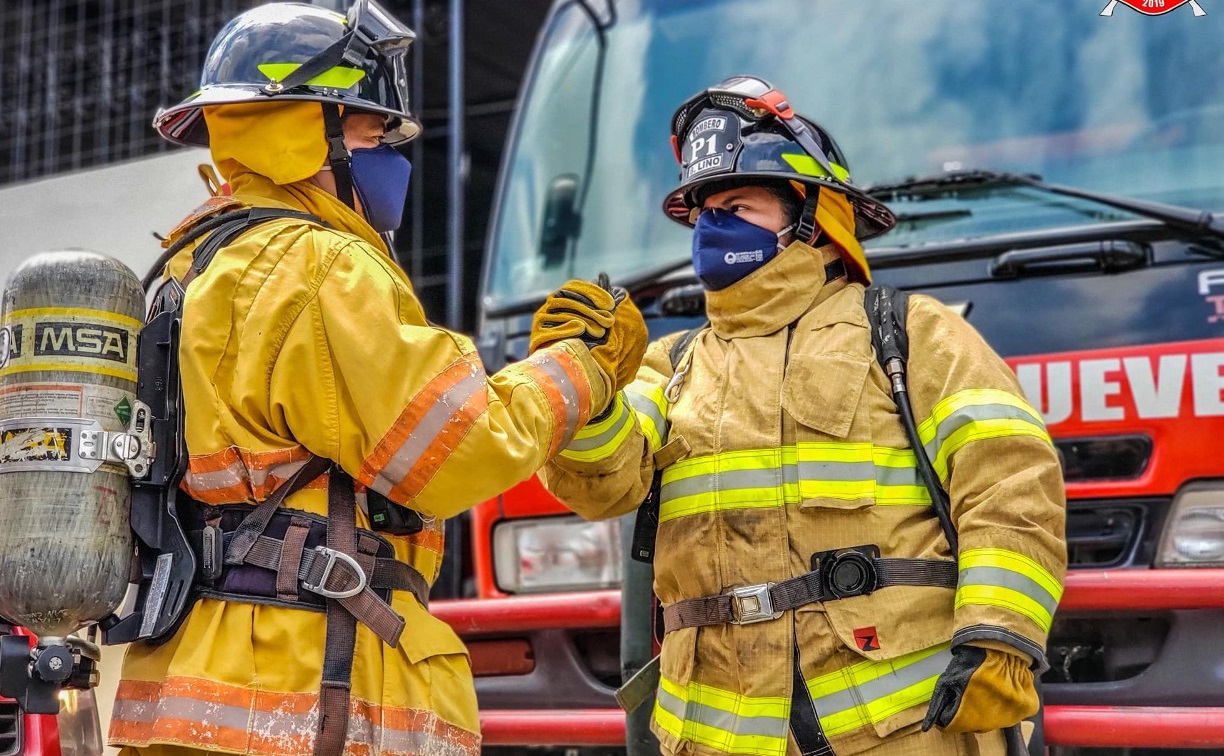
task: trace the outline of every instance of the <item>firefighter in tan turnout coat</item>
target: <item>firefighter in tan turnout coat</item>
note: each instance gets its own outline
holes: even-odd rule
[[[668,754],[1003,754],[1009,729],[1039,708],[1033,680],[1046,666],[1044,648],[1065,571],[1064,492],[1058,459],[1039,414],[1025,400],[1011,371],[963,319],[929,297],[915,295],[908,300],[909,391],[921,441],[949,498],[960,552],[954,554],[935,515],[882,368],[876,363],[863,302],[869,270],[859,241],[891,228],[892,214],[848,183],[845,161],[823,130],[795,115],[782,96],[761,80],[740,76],[694,97],[678,110],[672,125],[683,182],[664,205],[670,217],[694,227],[694,268],[705,287],[709,325],[674,359],[675,335],[652,344],[636,380],[615,398],[610,416],[587,425],[546,469],[548,488],[578,513],[596,519],[632,512],[661,474],[654,587],[665,609],[665,636],[652,727]]]

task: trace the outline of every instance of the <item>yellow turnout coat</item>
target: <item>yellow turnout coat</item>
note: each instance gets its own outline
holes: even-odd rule
[[[610,384],[579,340],[565,341],[488,376],[468,338],[428,325],[410,284],[376,233],[358,215],[321,189],[301,180],[282,185],[233,161],[221,164],[237,204],[303,210],[324,219],[332,228],[297,220],[277,220],[251,229],[222,251],[188,288],[181,352],[189,469],[182,488],[203,504],[262,501],[313,454],[335,460],[356,480],[359,504],[367,487],[420,512],[427,524],[423,532],[407,537],[387,536],[398,560],[409,563],[433,583],[443,554],[443,520],[529,477],[608,401]],[[326,615],[287,607],[204,598],[197,602],[180,629],[164,645],[132,644],[127,653],[109,735],[115,745],[174,744],[225,753],[282,756],[311,753],[317,719]],[[475,695],[465,648],[450,627],[432,616],[408,592],[394,591],[391,606],[407,623],[398,647],[387,646],[364,624],[357,627],[346,753],[374,756],[478,754],[480,737]],[[287,499],[285,509],[326,515],[327,475]],[[189,249],[172,261],[169,273],[181,278],[191,260]],[[369,529],[368,518],[359,510],[357,527]]]
[[[584,517],[624,515],[643,501],[656,470],[662,473],[660,520],[655,560],[655,589],[664,606],[803,575],[816,552],[874,544],[885,558],[951,559],[950,548],[933,513],[883,372],[874,358],[861,284],[825,280],[820,251],[795,242],[769,264],[724,290],[706,294],[711,327],[699,335],[678,366],[687,373],[669,402],[664,389],[674,376],[669,351],[677,335],[652,344],[637,380],[616,398],[611,417],[587,426],[546,469],[548,488]],[[788,730],[795,653],[823,730],[837,754],[1003,753],[1002,733],[959,735],[918,732],[937,678],[951,658],[950,644],[972,640],[1015,647],[1044,667],[1044,645],[1063,586],[1065,501],[1059,462],[1040,415],[1025,401],[1014,375],[963,319],[929,297],[915,295],[908,306],[909,390],[922,441],[950,497],[960,544],[957,587],[892,585],[866,595],[803,605],[777,619],[753,624],[685,627],[666,634],[652,726],[666,753],[782,755],[795,747]]]

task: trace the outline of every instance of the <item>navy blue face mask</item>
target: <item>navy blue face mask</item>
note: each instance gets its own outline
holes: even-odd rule
[[[731,212],[717,209],[702,211],[694,226],[692,255],[696,276],[707,290],[718,291],[738,282],[773,259],[778,253],[779,234],[744,220]]]
[[[390,145],[384,144],[371,148],[359,148],[351,150],[351,170],[353,185],[361,203],[366,219],[375,230],[381,232],[393,231],[400,226],[405,203],[411,169],[411,165],[407,158]]]

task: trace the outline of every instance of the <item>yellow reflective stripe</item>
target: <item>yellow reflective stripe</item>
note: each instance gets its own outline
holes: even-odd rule
[[[668,406],[665,399],[663,387],[652,385],[636,380],[625,389],[626,396],[636,415],[639,427],[647,438],[651,451],[657,451],[661,448],[668,434],[667,411]]]
[[[693,514],[739,508],[780,506],[806,499],[871,500],[877,505],[930,505],[930,496],[919,476],[912,450],[875,447],[869,443],[801,442],[795,445],[772,449],[744,450],[704,456],[679,462],[663,470],[660,521]]]
[[[364,70],[343,66],[336,66],[323,72],[309,80],[305,85],[346,89],[356,85],[365,75]],[[299,68],[301,64],[297,63],[264,63],[257,66],[258,70],[274,82],[282,81]]]
[[[808,689],[820,718],[821,726],[829,736],[838,735],[872,724],[879,723],[899,712],[930,700],[937,679],[951,659],[950,644],[946,643],[889,660],[862,662],[807,681]]]
[[[143,326],[143,321],[110,311],[85,308],[46,307],[38,307],[11,311],[5,315],[5,320],[9,321],[17,319],[34,318],[49,316],[56,316],[79,317],[107,321],[137,329]]]
[[[973,441],[991,438],[1010,437],[1035,437],[1052,444],[1040,414],[1023,399],[1006,391],[995,389],[969,389],[957,393],[940,401],[933,409],[931,415],[918,426],[920,439],[938,475],[946,481],[948,474],[948,461],[955,452]]]
[[[589,423],[576,432],[573,439],[566,448],[561,451],[559,456],[581,462],[593,462],[608,458],[618,450],[633,429],[633,414],[621,392],[613,397],[612,410],[608,416],[595,423]]]
[[[678,739],[691,741],[732,754],[749,754],[755,756],[781,756],[786,753],[789,721],[789,701],[784,697],[751,697],[693,682],[682,687],[664,677],[661,681],[654,709],[655,720],[661,728]]]
[[[62,362],[54,363],[35,363],[23,365],[9,365],[0,370],[0,377],[5,377],[12,374],[30,372],[72,372],[94,374],[134,381],[138,378],[136,369],[119,367],[113,368],[90,365],[84,365]]]
[[[828,175],[821,165],[812,156],[805,154],[783,153],[782,157],[796,172],[806,175],[824,177]],[[845,181],[849,175],[848,170],[842,166],[830,161],[829,164],[837,178]]]
[[[1029,618],[1044,631],[1048,631],[1063,591],[1062,583],[1036,561],[1022,554],[998,548],[980,548],[966,551],[958,557],[959,583],[956,594],[955,607],[974,605],[990,605],[1016,612]]]

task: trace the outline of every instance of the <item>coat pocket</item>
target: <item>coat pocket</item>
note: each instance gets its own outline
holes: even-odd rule
[[[828,437],[844,440],[850,435],[869,368],[869,361],[860,355],[838,352],[819,354],[793,354],[789,360],[782,388],[782,405],[785,411],[801,425]]]

